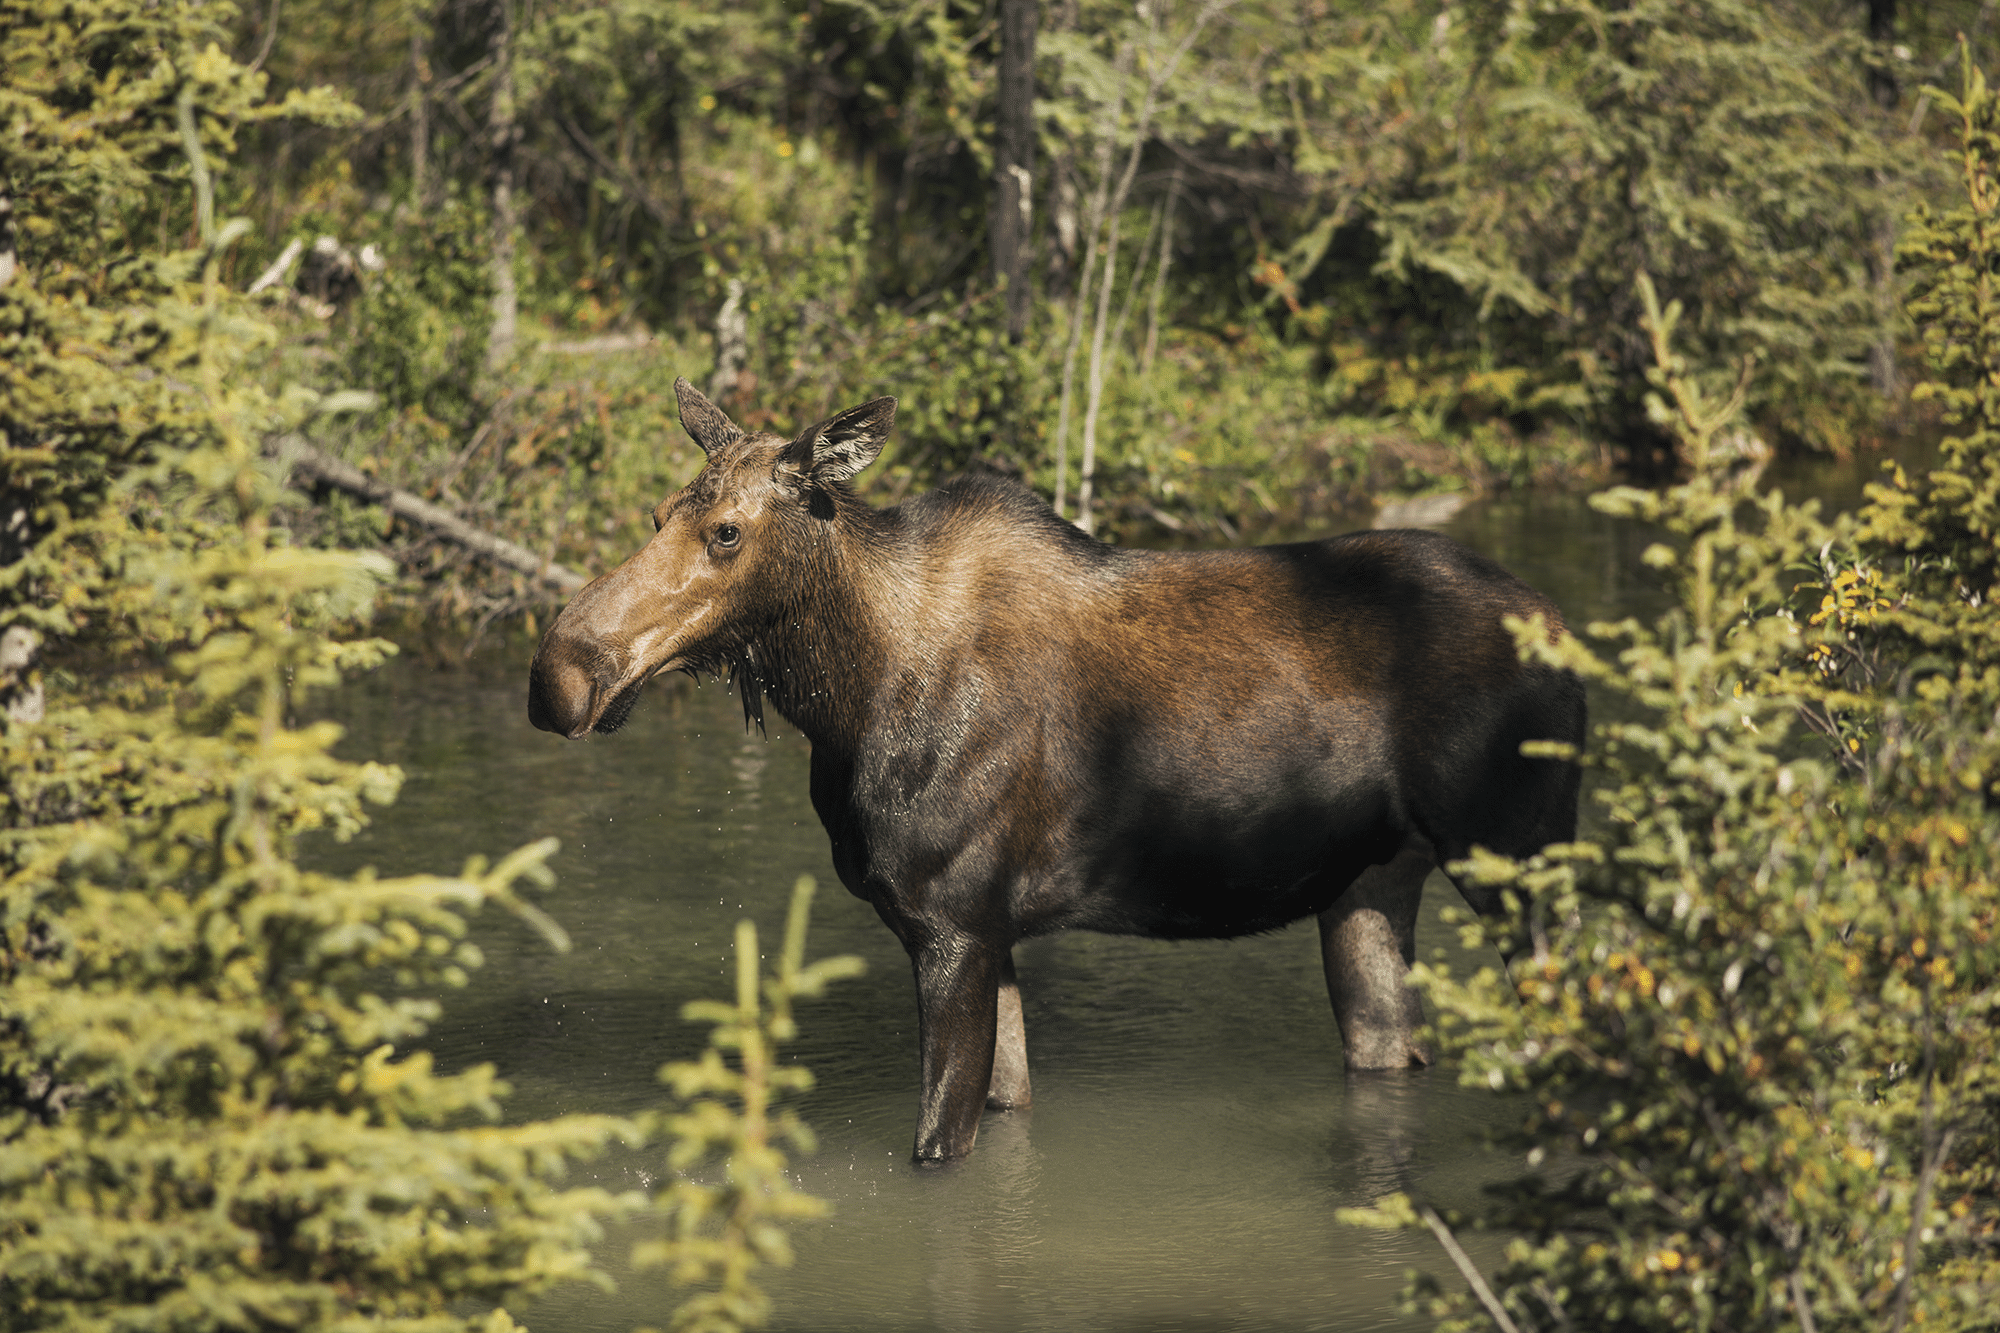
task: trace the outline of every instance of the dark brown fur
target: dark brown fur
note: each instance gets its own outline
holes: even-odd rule
[[[576,737],[621,722],[648,676],[671,669],[733,670],[753,717],[766,698],[813,742],[812,795],[844,884],[875,908],[911,954],[919,993],[922,1094],[916,1158],[947,1161],[970,1151],[983,1105],[1025,1105],[1030,1090],[1010,948],[1021,938],[1075,928],[1158,937],[1229,937],[1319,916],[1328,980],[1351,1067],[1422,1064],[1415,996],[1403,988],[1424,875],[1480,845],[1521,856],[1572,834],[1578,780],[1574,765],[1520,756],[1524,740],[1582,741],[1583,692],[1572,675],[1521,661],[1502,618],[1540,616],[1552,638],[1564,631],[1554,606],[1495,564],[1434,533],[1382,532],[1248,550],[1171,554],[1113,550],[1077,531],[1021,487],[991,479],[962,479],[889,511],[862,505],[845,482],[877,454],[893,419],[893,400],[881,399],[818,424],[794,441],[744,433],[680,380],[683,420],[709,457],[702,474],[656,510],[659,533],[640,554],[578,593],[545,637],[532,666],[529,709],[534,725]],[[1461,881],[1474,907],[1495,905]]]

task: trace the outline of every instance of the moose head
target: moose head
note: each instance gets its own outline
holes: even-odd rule
[[[893,425],[897,399],[885,396],[836,414],[787,440],[766,432],[745,432],[685,379],[674,383],[683,426],[707,457],[694,480],[653,509],[655,535],[640,551],[578,592],[543,637],[530,671],[529,718],[535,727],[573,738],[616,730],[628,717],[646,680],[665,671],[755,671],[755,644],[794,611],[817,570],[823,572],[835,528],[846,510],[864,510],[846,484],[877,457]]]

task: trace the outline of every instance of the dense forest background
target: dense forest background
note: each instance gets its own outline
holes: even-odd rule
[[[1921,88],[1953,77],[1962,33],[1976,61],[2000,39],[1992,3],[1631,3],[1258,0],[1160,3],[766,0],[718,8],[661,0],[464,0],[246,4],[232,21],[233,54],[281,97],[327,87],[350,105],[346,116],[206,122],[235,152],[217,180],[217,209],[257,223],[228,259],[228,280],[288,291],[290,373],[378,396],[331,446],[366,469],[553,557],[593,571],[643,533],[636,514],[692,463],[664,390],[684,372],[749,424],[791,429],[880,392],[902,399],[897,443],[867,482],[885,499],[970,465],[1021,474],[1081,521],[1117,537],[1232,534],[1365,507],[1368,498],[1673,469],[1674,445],[1642,407],[1648,358],[1630,278],[1642,270],[1686,307],[1686,350],[1705,366],[1760,359],[1743,447],[1847,451],[1903,426],[1906,337],[1891,259],[1901,216],[1948,184],[1932,144],[1950,132]],[[490,616],[539,597],[476,578],[455,580],[454,607]],[[191,190],[159,190],[157,239],[194,236]],[[462,558],[413,532],[404,565],[443,570]],[[329,535],[361,537],[360,510]]]
[[[494,1068],[439,1071],[421,1044],[445,994],[482,962],[468,919],[510,910],[565,946],[534,902],[554,840],[469,859],[456,875],[324,875],[301,859],[302,838],[351,835],[403,775],[341,755],[312,698],[396,649],[362,630],[385,589],[454,630],[546,608],[554,561],[594,572],[638,543],[647,506],[694,468],[666,387],[687,373],[748,423],[786,429],[883,391],[902,399],[895,445],[867,482],[885,500],[963,466],[1013,472],[1112,537],[1241,535],[1400,494],[1630,475],[1593,502],[1662,536],[1643,555],[1674,603],[1656,622],[1584,626],[1549,652],[1615,700],[1581,760],[1598,769],[1596,840],[1470,866],[1510,907],[1464,931],[1504,960],[1466,977],[1417,968],[1461,1077],[1507,1093],[1522,1170],[1468,1218],[1394,1195],[1352,1220],[1436,1234],[1463,1282],[1416,1281],[1409,1299],[1455,1329],[1994,1329],[2000,1255],[2000,279],[2000,103],[1979,70],[1994,57],[1996,5],[1687,0],[1086,5],[531,3],[233,7],[194,0],[0,0],[0,1329],[512,1331],[523,1301],[559,1282],[601,1280],[604,1224],[644,1216],[671,1242],[639,1250],[704,1287],[679,1327],[756,1324],[753,1268],[787,1257],[782,1224],[815,1210],[779,1183],[805,1128],[771,1099],[806,1082],[771,1054],[794,1030],[789,1004],[848,965],[802,966],[803,892],[774,978],[740,930],[735,1004],[697,1006],[715,1049],[665,1074],[684,1110],[504,1122]],[[1888,472],[1855,514],[1829,517],[1758,486],[1769,450],[1855,451],[1887,432],[1936,428],[1936,465]],[[621,1196],[564,1183],[574,1164],[639,1141],[666,1148],[665,1175]],[[1489,1284],[1451,1237],[1471,1225],[1512,1236]]]

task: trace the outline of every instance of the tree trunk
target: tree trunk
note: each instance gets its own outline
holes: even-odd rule
[[[1092,511],[1097,422],[1104,388],[1107,319],[1115,276],[1120,226],[1119,212],[1113,211],[1110,217],[1095,313],[1082,438],[1077,524],[1087,533],[1094,533],[1094,517]],[[1080,293],[1078,303],[1080,307],[1084,294]]]
[[[1016,344],[1024,337],[1031,308],[1028,258],[1035,142],[1034,97],[1034,54],[1037,0],[1000,0],[1001,44],[998,77],[999,84],[995,166],[989,216],[989,234],[996,283],[1005,289],[1008,339]]]
[[[419,216],[426,211],[428,162],[429,122],[428,87],[430,72],[427,59],[425,25],[418,10],[413,5],[410,17],[410,54],[411,74],[410,107],[411,204]]]
[[[515,147],[518,135],[511,56],[512,16],[508,0],[495,0],[498,25],[494,41],[495,64],[494,87],[489,120],[491,151],[493,226],[491,275],[493,284],[492,315],[487,351],[488,369],[498,369],[511,358],[516,335],[517,301],[515,266],[517,215],[513,193],[515,170]]]
[[[1156,274],[1150,296],[1147,332],[1141,362],[1141,377],[1150,373],[1157,350],[1160,310],[1172,253],[1173,213],[1178,200],[1182,177],[1181,170],[1177,164],[1170,183],[1162,224],[1162,234]]]
[[[1869,67],[1869,85],[1872,96],[1884,110],[1895,110],[1900,97],[1899,84],[1894,72],[1892,47],[1897,9],[1897,0],[1868,0],[1868,27],[1874,58]]]
[[[1087,220],[1088,240],[1081,279],[1071,300],[1068,336],[1063,365],[1057,432],[1057,458],[1053,505],[1058,515],[1063,512],[1067,484],[1068,432],[1073,402],[1075,369],[1090,288],[1099,252],[1100,231],[1109,203],[1111,165],[1114,159],[1116,132],[1125,84],[1134,54],[1131,42],[1121,44],[1114,65],[1114,96],[1107,106],[1096,154],[1096,185]]]

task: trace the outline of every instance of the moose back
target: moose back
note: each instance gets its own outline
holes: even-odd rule
[[[1522,755],[1524,741],[1583,742],[1583,689],[1572,674],[1522,661],[1504,617],[1538,617],[1551,639],[1564,631],[1555,606],[1495,564],[1436,534],[1396,530],[1245,550],[1168,554],[1111,548],[1082,533],[1019,485],[965,478],[891,509],[870,508],[847,485],[882,449],[896,405],[884,397],[821,421],[792,440],[743,431],[683,379],[675,383],[683,424],[707,456],[699,476],[653,511],[657,533],[639,553],[577,593],[543,638],[530,671],[529,716],[535,726],[574,738],[619,727],[647,679],[664,671],[732,672],[753,718],[767,699],[812,742],[811,795],[844,885],[876,910],[911,956],[918,995],[921,1095],[915,1159],[948,1162],[971,1150],[983,1109],[1025,1106],[1031,1092],[1012,948],[1019,939],[1075,928],[1165,938],[1230,938],[1317,916],[1330,995],[1353,1069],[1425,1064],[1418,999],[1404,986],[1424,877],[1479,844],[1516,857],[1572,835],[1579,779],[1573,763]],[[1476,885],[1458,882],[1475,909],[1494,908]]]

